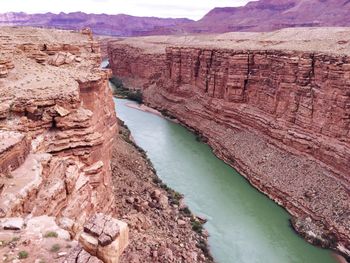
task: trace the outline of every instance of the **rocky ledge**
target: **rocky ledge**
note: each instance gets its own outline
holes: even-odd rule
[[[292,222],[296,229],[312,243],[334,249],[350,257],[350,179],[349,175],[350,155],[349,111],[350,107],[350,47],[347,40],[350,35],[349,29],[321,29],[291,29],[259,34],[250,33],[201,36],[166,37],[161,36],[110,41],[108,49],[111,67],[115,76],[122,78],[128,86],[141,88],[147,104],[177,118],[180,122],[201,134],[219,157],[235,168],[257,188],[288,210],[294,218]]]
[[[18,257],[26,262],[61,262],[66,255],[71,255],[70,250],[79,251],[74,259],[67,257],[68,262],[118,262],[118,257],[127,244],[127,225],[115,219],[115,201],[112,187],[111,158],[115,135],[118,130],[112,96],[107,82],[112,72],[100,69],[101,56],[98,43],[93,40],[90,29],[77,32],[28,28],[10,28],[2,27],[0,33],[0,221],[1,258],[16,261]],[[109,236],[109,240],[91,251],[79,237],[84,234],[84,225],[92,216],[103,217],[103,220],[97,220],[96,225],[102,228],[108,223],[118,229],[118,233]],[[57,244],[50,249],[47,244],[50,236],[57,238]],[[118,247],[117,251],[110,252],[110,246]],[[14,253],[14,248],[23,250],[18,255]],[[74,239],[79,240],[84,251]]]

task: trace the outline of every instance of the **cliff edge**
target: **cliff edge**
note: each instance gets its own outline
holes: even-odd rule
[[[15,246],[26,250],[17,255],[28,263],[37,260],[48,260],[52,262],[61,262],[66,256],[66,262],[115,262],[127,244],[127,228],[126,224],[113,218],[115,211],[115,203],[112,185],[111,165],[112,149],[117,128],[114,105],[108,83],[111,71],[100,69],[101,58],[99,44],[92,39],[91,31],[87,29],[80,32],[26,28],[18,28],[2,27],[0,33],[0,227],[1,245],[5,247],[0,252],[1,257],[11,261],[11,250]],[[55,245],[50,237],[58,238]],[[72,241],[79,238],[80,242]]]
[[[254,186],[287,209],[293,215],[293,227],[310,242],[339,251],[345,255],[350,256],[350,226],[349,222],[350,186],[349,168],[350,154],[349,112],[350,98],[349,82],[350,70],[350,46],[349,42],[350,30],[346,28],[307,28],[303,29],[287,29],[269,33],[231,33],[218,35],[170,37],[166,36],[121,39],[109,42],[108,49],[111,67],[115,76],[122,78],[130,87],[142,89],[145,103],[177,118],[185,125],[197,131],[205,138],[216,154],[246,177]]]

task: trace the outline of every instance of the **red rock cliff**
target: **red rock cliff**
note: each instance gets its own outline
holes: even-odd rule
[[[1,192],[0,201],[1,217],[19,216],[31,214],[33,216],[45,215],[69,218],[73,220],[81,227],[87,217],[97,212],[113,213],[113,201],[110,164],[112,145],[117,128],[114,105],[108,83],[109,71],[99,69],[100,55],[97,43],[93,41],[87,30],[81,34],[50,30],[1,28],[0,51],[0,61],[7,61],[7,74],[0,78],[0,154]]]
[[[133,86],[138,85],[143,89],[146,103],[156,108],[167,111],[186,125],[196,130],[206,138],[218,156],[237,169],[257,188],[285,207],[296,218],[293,222],[296,229],[312,241],[320,241],[323,245],[337,249],[348,254],[350,249],[349,201],[350,140],[349,128],[350,120],[350,61],[344,48],[342,55],[338,50],[339,45],[335,44],[331,52],[325,53],[326,47],[315,40],[308,44],[303,40],[299,43],[280,42],[274,45],[275,39],[254,40],[240,40],[231,35],[232,39],[226,37],[212,36],[212,40],[204,39],[201,43],[199,37],[188,36],[178,39],[161,37],[133,39],[111,42],[109,48],[110,63],[114,74]],[[241,42],[247,41],[246,45],[254,48],[247,50]]]

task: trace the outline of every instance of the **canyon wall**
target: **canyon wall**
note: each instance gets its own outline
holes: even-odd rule
[[[0,66],[3,73],[0,77],[0,192],[0,225],[8,219],[25,220],[44,216],[53,217],[58,225],[67,231],[71,237],[78,237],[86,221],[97,213],[102,213],[113,216],[115,203],[112,186],[111,161],[114,138],[118,130],[112,96],[107,80],[111,75],[110,70],[100,70],[101,56],[99,46],[93,39],[90,30],[83,30],[80,34],[66,31],[34,29],[10,28],[0,28]],[[118,229],[109,244],[121,233],[123,238],[118,244],[120,253],[127,243],[126,229],[125,224],[116,222],[114,227]],[[97,256],[106,262],[117,262],[115,261],[105,261],[103,256]],[[98,214],[114,222],[111,218]],[[72,260],[76,262],[78,254]],[[88,262],[90,255],[86,260],[81,262]]]
[[[122,79],[129,87],[142,89],[145,103],[175,117],[185,125],[201,134],[219,157],[235,168],[251,182],[254,186],[287,209],[295,217],[292,221],[295,229],[313,243],[338,250],[349,256],[350,246],[350,225],[349,221],[350,181],[349,173],[350,163],[350,136],[349,131],[350,115],[350,68],[349,49],[343,48],[341,40],[334,44],[334,49],[324,52],[326,43],[306,38],[298,42],[286,39],[278,43],[264,35],[264,40],[252,45],[252,40],[246,45],[253,48],[244,48],[246,39],[230,36],[224,38],[219,36],[211,36],[212,41],[205,39],[201,44],[200,37],[166,38],[159,37],[141,38],[110,42],[109,47],[110,64],[114,74]],[[306,37],[309,32],[299,32]]]

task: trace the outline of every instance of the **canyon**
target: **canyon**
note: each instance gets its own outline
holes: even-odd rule
[[[293,216],[292,224],[296,231],[313,244],[333,249],[348,257],[350,253],[350,243],[349,206],[350,202],[349,179],[350,140],[349,135],[349,102],[350,46],[348,40],[350,32],[347,28],[296,28],[267,33],[229,33],[225,34],[145,37],[110,40],[107,45],[110,65],[114,75],[122,79],[129,88],[142,90],[145,103],[169,116],[174,117],[187,127],[195,131],[212,147],[215,154],[237,170],[255,187],[285,208]]]
[[[125,125],[117,119],[115,105],[109,83],[113,71],[101,68],[102,56],[100,42],[93,37],[91,29],[87,28],[77,31],[13,27],[0,27],[0,230],[0,257],[5,262],[115,263],[162,262],[213,262],[207,248],[205,232],[193,230],[193,224],[201,224],[198,218],[187,208],[182,195],[173,191],[158,178],[155,170],[143,150],[133,143],[130,133]]]

